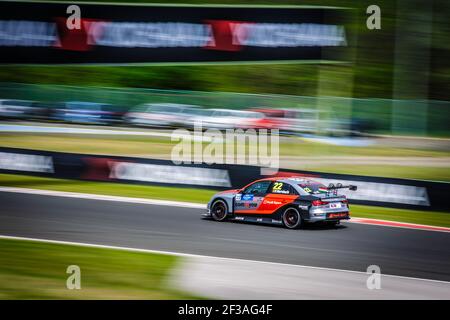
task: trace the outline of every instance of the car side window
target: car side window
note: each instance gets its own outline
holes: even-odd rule
[[[270,186],[270,193],[279,194],[298,195],[298,192],[290,185],[289,184],[277,181]]]
[[[262,182],[257,182],[251,185],[245,189],[243,193],[246,194],[261,195],[266,194],[271,183],[270,181],[260,181]]]

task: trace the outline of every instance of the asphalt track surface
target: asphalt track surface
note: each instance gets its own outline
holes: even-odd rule
[[[359,271],[365,272],[369,265],[379,265],[382,273],[419,278],[450,281],[450,233],[354,224],[345,224],[339,228],[313,226],[298,230],[288,230],[281,227],[233,222],[217,222],[201,219],[199,209],[82,199],[4,192],[0,192],[0,235],[6,235],[139,248],[222,257],[274,262]]]

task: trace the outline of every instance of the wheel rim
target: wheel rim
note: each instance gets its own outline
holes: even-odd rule
[[[226,214],[226,208],[224,204],[225,203],[219,202],[215,204],[212,211],[213,216],[218,220],[221,220],[225,218]]]
[[[299,216],[297,211],[292,209],[291,209],[287,211],[286,211],[283,217],[283,219],[285,223],[285,225],[289,227],[293,227],[297,225],[299,221]]]

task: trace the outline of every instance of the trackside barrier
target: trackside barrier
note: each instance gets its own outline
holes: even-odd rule
[[[169,160],[147,159],[141,158],[68,153],[11,148],[0,148],[0,173],[21,174],[56,178],[138,184],[144,184],[182,187],[207,188],[219,190],[240,188],[254,180],[266,177],[260,174],[260,168],[255,166],[218,164],[212,165],[201,164],[183,165],[175,165]],[[276,176],[290,176],[307,177],[325,184],[334,183],[352,184],[358,186],[358,191],[343,190],[339,193],[346,194],[352,203],[370,205],[375,205],[392,207],[450,211],[450,206],[447,198],[450,193],[450,183],[403,179],[337,174],[307,171],[289,170],[281,169]]]

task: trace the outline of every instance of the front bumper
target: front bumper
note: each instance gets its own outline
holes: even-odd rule
[[[201,213],[202,216],[207,217],[211,217],[211,213],[210,204],[209,202],[207,205],[207,207],[205,211]]]

